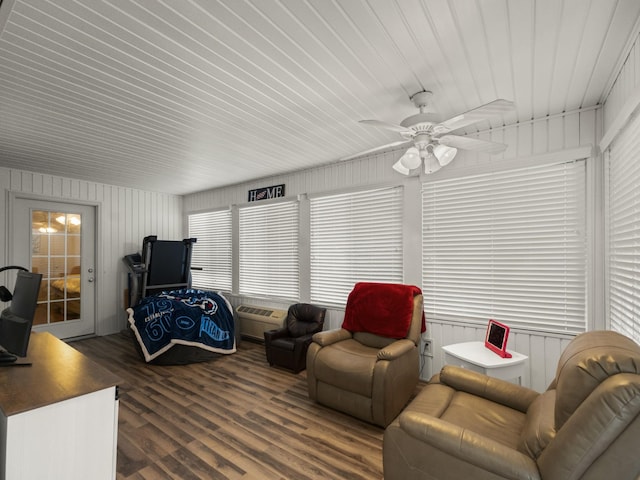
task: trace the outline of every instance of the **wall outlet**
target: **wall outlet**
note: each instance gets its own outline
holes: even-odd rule
[[[424,339],[423,342],[423,350],[422,354],[425,356],[433,356],[432,345],[432,340],[430,339]]]

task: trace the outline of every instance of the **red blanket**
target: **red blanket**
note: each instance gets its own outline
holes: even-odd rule
[[[342,328],[354,332],[367,332],[390,338],[405,338],[411,324],[414,297],[422,293],[420,288],[409,285],[359,282],[355,285],[348,298]],[[422,333],[426,330],[424,311],[422,317]]]

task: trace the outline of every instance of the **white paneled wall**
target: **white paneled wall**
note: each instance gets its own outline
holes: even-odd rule
[[[247,202],[248,190],[255,188],[284,183],[286,196],[293,196],[301,194],[311,194],[361,186],[382,184],[393,181],[397,183],[403,180],[389,168],[395,161],[397,154],[393,150],[360,159],[344,162],[335,163],[320,167],[291,173],[286,175],[270,177],[251,182],[228,187],[200,192],[185,196],[184,212],[192,212],[236,204],[242,204]]]
[[[421,179],[403,177],[394,172],[391,167],[399,155],[399,150],[384,152],[351,161],[331,164],[325,166],[229,187],[195,193],[184,198],[185,214],[246,203],[249,189],[285,183],[287,196],[327,192],[385,184],[405,184],[405,215],[421,203],[420,188],[415,188],[415,183],[424,180],[458,176],[529,165],[552,159],[555,155],[577,150],[590,152],[589,146],[595,145],[601,134],[600,109],[591,109],[556,116],[481,133],[480,137],[509,144],[507,150],[501,155],[492,157],[487,155],[461,151],[452,163],[432,176]],[[569,339],[565,337],[532,334],[528,332],[513,332],[509,347],[532,357],[522,383],[538,390],[544,390],[553,377],[560,352]],[[441,323],[430,323],[425,337],[433,340],[433,355],[422,370],[422,377],[426,379],[433,372],[437,372],[443,364],[442,345],[484,338],[484,329],[472,326],[464,326]],[[419,284],[420,272],[415,272],[416,266],[421,264],[421,245],[417,241],[405,251],[405,282]],[[236,306],[243,303],[287,309],[288,305],[281,302],[235,296],[231,295],[230,301]],[[341,325],[344,314],[342,309],[329,309],[325,329],[337,328]],[[404,234],[406,238],[420,238],[420,219],[405,222]],[[600,158],[592,158],[588,162],[599,162]]]
[[[437,179],[446,176],[457,176],[483,172],[495,168],[509,168],[524,161],[528,162],[535,161],[535,157],[587,145],[595,145],[601,130],[599,123],[599,110],[592,109],[547,118],[481,133],[478,137],[505,143],[508,147],[503,154],[494,156],[460,150],[452,163],[429,178]],[[287,196],[334,191],[349,188],[390,183],[398,184],[406,182],[406,178],[393,171],[391,167],[398,157],[401,150],[397,149],[350,161],[334,163],[319,167],[223,188],[205,191],[185,196],[184,205],[186,213],[246,203],[248,190],[255,188],[285,183]]]
[[[545,390],[555,375],[558,360],[561,353],[572,337],[568,336],[552,336],[527,332],[520,332],[512,330],[508,339],[508,349],[513,350],[528,356],[527,365],[521,384],[539,391]],[[421,374],[422,379],[427,379],[441,368],[444,363],[444,355],[441,346],[455,343],[484,340],[485,329],[474,325],[465,325],[430,322],[428,329],[428,337],[432,342],[433,358],[426,362]]]
[[[116,332],[126,326],[126,314],[124,310],[124,292],[127,287],[127,272],[122,260],[123,256],[140,250],[144,236],[155,235],[162,239],[173,240],[182,238],[182,197],[47,175],[11,169],[0,168],[0,225],[8,228],[8,192],[56,201],[73,202],[94,205],[97,209],[97,247],[96,284],[97,288],[96,317],[96,333],[102,335]],[[5,232],[0,238],[0,267],[8,262],[7,237]]]

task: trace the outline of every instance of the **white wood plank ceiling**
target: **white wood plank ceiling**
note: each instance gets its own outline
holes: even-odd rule
[[[640,0],[121,0],[4,0],[0,6],[0,166],[157,191],[183,194],[328,163],[399,139],[397,134],[359,124],[359,119],[377,119],[396,124],[417,111],[408,98],[420,90],[430,90],[434,93],[430,109],[447,118],[498,98],[516,101],[517,111],[493,125],[514,123],[601,104],[631,39],[637,34]],[[491,128],[487,121],[474,126],[475,131]]]

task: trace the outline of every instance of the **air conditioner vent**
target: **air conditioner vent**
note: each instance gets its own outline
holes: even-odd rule
[[[281,328],[288,311],[258,306],[241,305],[236,309],[240,323],[240,334],[244,337],[262,341],[264,340],[264,331]]]
[[[245,306],[241,306],[238,308],[238,312],[251,314],[261,316],[269,317],[273,314],[273,310],[271,310],[260,308]]]

